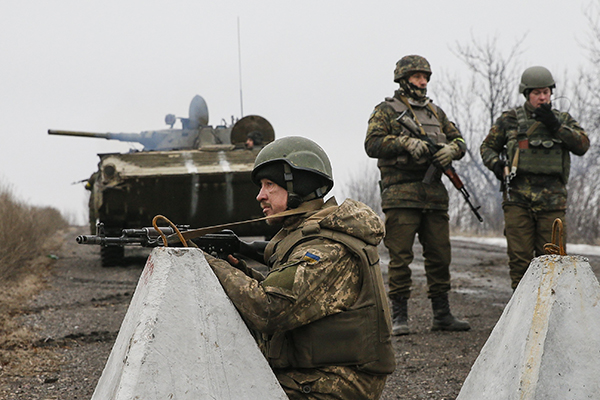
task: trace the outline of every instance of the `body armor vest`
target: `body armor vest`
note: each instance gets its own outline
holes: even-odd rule
[[[395,360],[391,340],[391,319],[380,269],[377,248],[347,234],[321,228],[316,220],[294,231],[279,242],[271,241],[265,251],[265,259],[269,260],[270,269],[276,268],[286,261],[296,246],[310,240],[325,238],[344,244],[361,260],[361,290],[355,303],[347,310],[318,320],[290,331],[277,333],[267,340],[267,358],[272,368],[313,368],[335,365],[354,366],[362,371],[374,374],[391,374],[395,368]]]
[[[377,164],[381,171],[382,182],[387,182],[383,188],[399,183],[414,182],[422,181],[430,164],[430,154],[424,154],[420,159],[415,160],[407,153],[403,153],[394,158],[388,159],[379,159]],[[388,97],[384,100],[400,115],[404,111],[409,110],[409,115],[421,128],[421,134],[425,134],[436,144],[444,144],[448,143],[447,137],[441,130],[441,126],[435,106],[428,101],[422,106],[411,105],[409,109],[409,100],[404,97],[403,100]],[[395,119],[391,121],[393,132],[391,133],[401,136],[413,136]],[[434,179],[441,179],[441,172],[437,172]]]
[[[565,185],[568,179],[570,165],[570,159],[569,152],[565,149],[561,140],[552,135],[544,125],[530,118],[528,118],[524,107],[520,107],[515,109],[517,117],[518,129],[516,136],[511,134],[507,139],[507,156],[512,165],[517,165],[517,174],[531,174],[554,175],[560,176]],[[558,118],[560,119],[560,115],[554,111]]]

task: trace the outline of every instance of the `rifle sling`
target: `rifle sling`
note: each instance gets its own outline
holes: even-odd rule
[[[420,131],[423,136],[427,136],[426,132],[425,132],[412,107],[405,96],[400,96],[400,99],[402,102],[408,109],[411,113],[413,119],[419,127]],[[434,115],[439,122],[439,118],[437,113],[431,102],[427,102],[427,106],[431,111]],[[392,106],[397,112],[398,110],[392,103]]]
[[[519,137],[525,136],[524,140],[528,140],[528,138],[537,128],[541,123],[538,121],[534,122],[524,134],[523,133],[524,122],[527,119],[524,107],[516,108],[517,119],[519,128]],[[512,161],[511,168],[511,175],[515,177],[518,167],[520,148],[519,143]],[[518,139],[518,143],[522,140]]]
[[[185,231],[181,233],[185,240],[189,240],[195,238],[220,231],[224,229],[247,224],[290,216],[303,214],[320,209],[324,203],[322,198],[312,200],[302,203],[298,208],[284,211],[273,215],[254,219],[223,224],[207,227],[190,230]],[[172,243],[179,239],[176,233],[167,237],[167,242]]]

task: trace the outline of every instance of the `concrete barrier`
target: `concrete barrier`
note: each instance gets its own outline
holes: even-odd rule
[[[600,286],[587,260],[578,256],[545,255],[534,259],[509,302],[474,364],[456,400],[514,399],[527,400],[600,399]]]
[[[251,334],[206,261],[202,252],[194,248],[156,248],[152,252],[146,264],[113,348],[91,400],[216,399],[287,399]]]

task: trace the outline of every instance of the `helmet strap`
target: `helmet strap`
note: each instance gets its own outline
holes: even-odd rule
[[[286,189],[288,194],[288,199],[287,203],[288,209],[294,209],[298,207],[302,204],[303,200],[298,194],[294,193],[293,182],[293,173],[291,168],[289,164],[283,162],[284,174],[284,180],[286,185]]]
[[[284,171],[284,179],[288,193],[292,193],[294,192],[293,185],[293,173],[291,168],[289,164],[285,163],[283,163]]]
[[[288,208],[293,209],[297,207],[304,202],[315,199],[323,197],[328,189],[327,185],[318,188],[314,191],[303,197],[294,192],[293,183],[293,174],[292,169],[289,164],[283,162],[284,172],[284,178],[288,195]]]

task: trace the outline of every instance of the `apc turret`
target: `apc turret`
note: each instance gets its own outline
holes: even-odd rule
[[[205,146],[225,144],[239,145],[244,143],[246,137],[231,137],[231,130],[225,125],[214,127],[208,125],[208,110],[205,100],[197,94],[190,103],[188,118],[179,118],[172,114],[168,114],[165,118],[165,124],[170,125],[169,129],[145,131],[138,133],[99,133],[80,131],[54,130],[48,130],[48,134],[53,135],[100,138],[119,141],[140,143],[144,146],[142,151],[161,151],[197,149]],[[254,128],[264,134],[264,141],[268,143],[274,139],[274,133],[270,123],[260,116],[247,116],[244,125],[250,129]],[[181,122],[182,129],[172,129],[178,118]]]

